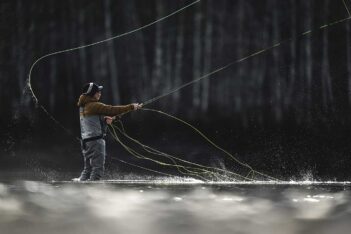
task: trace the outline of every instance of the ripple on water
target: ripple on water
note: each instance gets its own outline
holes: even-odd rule
[[[88,184],[59,183],[51,184],[29,181],[23,181],[12,184],[0,184],[0,226],[1,234],[14,233],[78,233],[137,233],[149,234],[174,233],[199,233],[203,234],[218,233],[328,233],[330,226],[334,227],[333,233],[349,233],[344,231],[350,229],[351,205],[349,187],[330,187],[326,185],[305,186],[301,184],[290,185],[236,184],[167,184],[163,183],[129,184],[108,183]]]

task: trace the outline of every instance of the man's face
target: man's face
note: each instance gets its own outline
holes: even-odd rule
[[[99,100],[101,96],[101,91],[99,91],[95,93],[94,96],[95,99]]]

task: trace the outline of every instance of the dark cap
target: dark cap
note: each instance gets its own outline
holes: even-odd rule
[[[92,96],[96,93],[102,90],[103,88],[103,86],[99,86],[98,84],[91,82],[86,84],[85,84],[82,91],[84,95]]]

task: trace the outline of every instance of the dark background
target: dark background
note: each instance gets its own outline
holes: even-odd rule
[[[94,42],[137,28],[164,16],[192,1],[140,0],[106,0],[102,1],[82,0],[49,1],[31,0],[1,0],[0,7],[0,126],[1,131],[0,168],[3,172],[23,170],[44,175],[80,170],[81,164],[80,147],[74,136],[79,136],[79,124],[76,103],[84,83],[94,81],[104,86],[102,101],[109,104],[125,104],[145,101],[162,94],[228,63],[290,38],[295,39],[230,67],[204,80],[159,100],[149,106],[176,115],[200,128],[217,143],[257,169],[285,179],[329,179],[350,180],[351,104],[351,25],[349,20],[320,30],[320,26],[348,17],[348,13],[342,0],[230,0],[202,1],[178,14],[152,26],[122,38],[84,49],[49,57],[39,62],[34,68],[32,75],[32,87],[39,101],[70,133],[65,131],[51,120],[41,109],[36,107],[26,85],[29,70],[34,61],[45,54]],[[186,159],[216,166],[232,167],[222,154],[209,146],[190,130],[171,120],[158,115],[140,111],[126,115],[123,119],[130,134],[165,151],[179,155]],[[139,170],[116,162],[111,157],[117,157],[162,171],[168,170],[133,158],[109,138],[108,143],[108,175],[120,172],[132,173]],[[300,34],[312,29],[312,33],[305,36]],[[345,4],[351,9],[351,1],[345,0]]]

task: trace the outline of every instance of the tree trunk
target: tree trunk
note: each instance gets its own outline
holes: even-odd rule
[[[242,80],[244,75],[244,73],[245,63],[240,63],[237,67],[237,74],[235,78],[235,81],[231,80],[228,81],[233,85],[228,85],[230,86],[226,88],[229,88],[231,87],[232,92],[229,91],[229,93],[232,93],[231,96],[234,95],[235,107],[234,107],[236,112],[241,112],[242,110],[243,105],[242,94],[243,89],[244,89]],[[243,37],[243,27],[244,9],[244,5],[243,7],[244,2],[243,0],[239,0],[238,3],[239,4],[237,8],[237,41],[236,45],[237,49],[237,57],[241,59],[244,55],[244,49],[245,45]]]
[[[347,23],[346,24],[346,34],[347,46],[347,63],[348,81],[348,99],[350,107],[351,105],[351,29],[350,22],[349,22]]]
[[[217,57],[220,58],[225,58],[226,53],[225,52],[226,41],[225,39],[227,38],[226,31],[226,11],[228,7],[227,1],[220,1],[221,5],[220,6],[219,15],[219,37],[217,46]],[[224,77],[225,77],[225,73],[223,73],[223,77],[224,81],[213,82],[215,83],[215,87],[212,87],[213,92],[213,96],[216,97],[215,100],[215,105],[221,109],[223,104],[224,105],[227,100],[230,99],[230,95],[227,94],[228,90],[227,89],[228,87],[227,82]],[[217,94],[221,93],[221,95]]]
[[[86,83],[88,82],[87,69],[87,56],[86,51],[85,49],[81,49],[82,50],[79,50],[80,67],[81,79],[82,83]],[[80,10],[79,17],[79,30],[78,34],[79,42],[80,45],[84,45],[85,43],[85,10],[84,8]],[[83,85],[84,84],[80,85],[83,86]]]
[[[152,75],[152,87],[155,93],[158,94],[159,89],[160,81],[162,78],[162,60],[163,56],[162,39],[162,24],[158,23],[159,24],[156,24],[155,47],[154,64]],[[156,1],[156,8],[158,18],[162,17],[163,15],[163,2],[160,0]]]
[[[56,56],[53,56],[48,59],[50,59],[50,63],[49,86],[49,91],[50,89],[49,96],[49,107],[51,112],[53,112],[55,108],[55,98],[57,94],[55,91],[57,88],[56,89],[57,69],[57,63]],[[55,51],[56,45],[56,27],[54,19],[53,19],[49,22],[50,48]],[[54,15],[55,7],[53,2],[51,0],[50,5],[50,11],[52,15]]]
[[[202,17],[201,8],[201,4],[196,6],[196,11],[194,15],[194,25],[193,46],[193,79],[198,79],[201,75],[201,66],[202,48],[201,31],[202,33],[201,26]],[[196,82],[193,86],[193,105],[196,109],[200,106],[200,84]]]
[[[32,98],[32,94],[30,92],[28,88],[26,88],[24,93],[22,94],[20,104],[21,104],[21,108],[20,112],[24,114],[29,118],[34,115],[34,114],[31,108],[31,104],[33,100]],[[22,37],[26,40],[27,50],[30,51],[34,51],[36,50],[35,45],[35,41],[36,43],[35,37],[31,36],[27,36],[34,33],[32,32],[35,31],[36,23],[36,21],[31,18],[30,25],[30,26],[27,30],[22,32],[23,33]],[[30,15],[35,14],[35,5],[31,3],[30,8],[26,10],[28,11]],[[26,62],[27,65],[31,65],[34,60],[34,55],[32,55],[27,57]],[[33,73],[32,73],[32,77],[35,74]],[[33,81],[33,77],[32,78],[32,83]],[[24,38],[27,37],[29,38]]]
[[[212,20],[213,16],[212,9],[212,1],[207,1],[207,16],[205,34],[204,57],[203,75],[204,74],[208,74],[211,70],[212,47],[212,40],[213,24]],[[210,79],[204,79],[202,82],[202,89],[201,104],[201,108],[202,112],[207,112],[208,108],[209,100],[209,91]]]
[[[282,85],[283,82],[280,76],[279,71],[279,64],[280,59],[279,52],[278,50],[273,50],[273,57],[274,65],[272,73],[272,77],[274,81],[273,90],[274,95],[273,97],[274,103],[273,101],[275,115],[275,119],[278,123],[281,121],[282,117],[282,90],[281,90],[284,85]],[[278,9],[274,9],[273,12],[273,43],[277,43],[280,41],[279,20]],[[278,8],[279,5],[275,7]]]
[[[165,68],[164,83],[164,89],[165,91],[169,91],[171,89],[172,85],[172,76],[173,70],[172,72],[173,65],[172,67],[173,62],[172,57],[172,38],[169,36],[167,36],[166,41],[166,55]]]
[[[77,66],[74,65],[75,61],[71,59],[67,59],[64,62],[63,68],[64,66],[66,70],[66,76],[62,79],[65,80],[63,87],[62,85],[64,92],[65,90],[65,95],[63,100],[68,103],[72,102],[74,98],[74,94],[72,86],[71,81],[73,77],[73,68]],[[67,24],[67,19],[70,19],[70,15],[72,12],[71,5],[68,10],[63,12],[62,13],[62,19],[64,20],[63,33],[65,35],[66,35],[62,41],[62,47],[70,47],[74,45],[75,45],[74,38],[73,34],[74,35],[75,31],[72,24]],[[57,47],[55,47],[54,50],[57,50]],[[66,56],[70,56],[68,55],[63,55]]]
[[[24,31],[24,26],[23,17],[17,17],[18,22],[17,23],[17,46],[14,47],[18,56],[17,64],[18,80],[19,88],[19,92],[23,92],[22,91],[25,86],[25,78],[26,80],[25,73],[25,69],[24,71],[25,63],[24,56],[25,54],[23,50],[25,45],[25,39],[23,36],[25,35]],[[18,16],[22,16],[23,15],[22,6],[22,1],[17,0],[17,7],[16,11]]]
[[[306,99],[307,122],[311,121],[311,117],[312,99],[311,95],[312,93],[312,83],[313,73],[312,75],[313,68],[312,47],[311,37],[307,37],[305,46],[306,62],[305,67],[306,71],[306,79],[307,83],[306,88]],[[306,17],[306,21],[307,27],[308,29],[312,29],[313,10],[312,12],[313,7],[311,7],[312,2],[310,1],[306,1],[306,10],[308,13]]]
[[[111,90],[112,100],[114,104],[116,104],[120,103],[120,92],[118,80],[117,63],[115,55],[115,51],[114,42],[112,41],[108,41],[107,44],[108,49],[107,52],[111,84]],[[105,18],[104,22],[105,28],[105,34],[106,38],[109,38],[113,36],[112,30],[111,7],[111,0],[104,0]]]
[[[173,87],[175,88],[180,86],[182,82],[182,78],[183,58],[184,38],[184,28],[183,24],[184,22],[184,18],[183,14],[179,14],[178,26],[177,30],[178,29],[176,42],[175,61],[174,78]],[[180,95],[180,92],[175,92],[173,95],[173,102],[175,106],[178,106],[179,99]]]
[[[296,63],[297,59],[296,54],[296,41],[294,41],[290,43],[290,65],[289,76],[289,80],[287,88],[286,101],[285,105],[287,109],[295,107],[294,106],[294,94],[296,78]],[[296,29],[297,25],[296,18],[296,1],[294,0],[290,0],[291,10],[291,37],[294,38],[296,37]]]
[[[322,75],[321,73],[322,81],[322,86],[323,104],[323,108],[324,110],[333,109],[333,101],[332,90],[330,73],[329,64],[329,55],[328,50],[329,46],[328,37],[328,31],[324,29],[323,34],[323,38],[322,59]],[[326,23],[328,20],[328,14],[329,0],[325,0],[324,4],[324,8],[325,16],[324,18]]]
[[[134,34],[135,39],[136,38],[135,42],[137,53],[138,51],[137,58],[138,60],[137,65],[139,69],[138,69],[137,73],[140,74],[138,80],[138,85],[136,86],[138,89],[138,95],[139,93],[141,99],[144,100],[148,97],[149,93],[147,88],[150,87],[148,79],[149,79],[149,70],[147,65],[147,61],[145,49],[145,44],[143,31],[140,31]],[[130,19],[130,28],[136,28],[141,26],[139,18],[137,12],[137,8],[135,2],[135,0],[129,0],[129,4],[127,4],[127,11],[125,11],[126,15],[125,17]],[[132,14],[130,13],[133,12]]]
[[[256,63],[255,67],[259,68],[258,69],[258,74],[255,76],[257,80],[257,84],[256,89],[257,89],[256,96],[256,107],[258,116],[258,120],[261,125],[263,124],[264,118],[263,120],[264,100],[264,80],[266,75],[267,69],[267,59],[263,57],[259,57],[255,59]],[[263,29],[262,38],[258,37],[256,37],[256,42],[255,44],[259,46],[257,47],[261,47],[265,48],[269,45],[268,24],[267,19],[264,19],[263,25]]]

